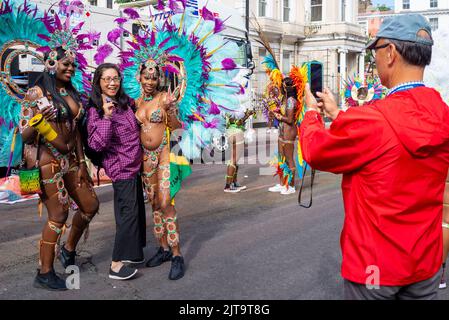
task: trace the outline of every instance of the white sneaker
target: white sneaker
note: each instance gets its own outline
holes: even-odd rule
[[[445,281],[444,283],[440,283],[439,285],[439,289],[445,289],[447,285],[446,285]]]
[[[296,191],[295,187],[288,187],[288,190],[287,188],[283,188],[285,189],[281,191],[282,196],[283,195],[287,195],[294,194]]]
[[[268,191],[271,192],[279,192],[284,191],[282,190],[286,188],[285,187],[280,185],[281,184],[278,184],[274,186],[269,188]]]

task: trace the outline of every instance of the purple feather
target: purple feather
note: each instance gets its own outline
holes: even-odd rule
[[[179,70],[173,66],[169,64],[166,64],[164,67],[165,70],[163,71],[166,71],[170,73],[179,74]]]
[[[213,119],[212,121],[208,123],[204,123],[204,127],[207,128],[217,128],[218,123],[219,125],[219,120],[217,119]]]
[[[78,61],[79,67],[82,71],[83,70],[88,66],[88,63],[86,59],[83,54],[79,53],[77,53],[76,57],[77,63]]]
[[[125,62],[120,64],[120,69],[122,72],[126,69],[134,65],[134,62]]]
[[[116,44],[118,39],[120,38],[123,32],[124,31],[120,28],[117,28],[110,31],[107,36],[108,41],[109,41]]]
[[[75,34],[76,34],[80,31],[84,24],[84,22],[79,23],[74,29],[73,27],[72,33]]]
[[[120,25],[125,23],[129,20],[128,19],[124,17],[120,17],[116,19],[115,18],[114,22]]]
[[[162,0],[158,0],[158,2],[156,6],[156,9],[160,11],[161,11],[165,9],[164,1]]]
[[[201,14],[204,20],[208,21],[212,21],[215,20],[215,16],[214,13],[209,10],[204,6],[202,9]]]
[[[227,58],[223,60],[222,61],[222,66],[223,70],[233,70],[237,68],[237,66],[233,59],[231,58]]]
[[[55,29],[53,26],[53,22],[54,20],[49,16],[47,12],[45,12],[44,17],[40,19],[44,24],[49,33],[54,33]]]
[[[127,41],[128,44],[135,50],[139,50],[140,48],[141,47],[137,44],[131,41]]]
[[[225,21],[220,20],[222,19],[216,18],[214,22],[215,22],[214,31],[215,34],[219,33],[225,29],[224,23]]]
[[[168,56],[167,59],[168,61],[173,62],[183,62],[184,60],[184,59],[178,56]]]
[[[61,20],[60,19],[58,15],[56,14],[54,15],[54,19],[55,25],[57,30],[61,30],[63,29]]]
[[[46,41],[50,41],[52,39],[48,36],[43,34],[38,34],[37,36],[42,39]]]
[[[156,36],[155,31],[152,31],[151,34],[150,42],[150,46],[154,46],[156,41]]]
[[[209,114],[213,115],[217,115],[220,114],[220,109],[219,109],[217,104],[212,101],[211,102],[211,106],[209,110]]]
[[[108,44],[104,44],[98,48],[97,52],[94,57],[94,59],[97,65],[104,63],[105,59],[113,52],[113,48]]]
[[[173,46],[171,47],[170,47],[164,51],[167,53],[167,54],[176,49],[177,48],[179,47],[177,46]]]
[[[43,47],[42,47],[35,49],[39,52],[45,53],[50,52],[51,52],[51,48],[49,46],[45,46]]]
[[[158,48],[160,49],[164,47],[168,42],[171,38],[172,37],[169,37],[167,38],[159,44]]]
[[[131,8],[126,8],[124,11],[124,12],[129,18],[130,19],[136,19],[140,18],[140,17],[139,13],[135,10]]]

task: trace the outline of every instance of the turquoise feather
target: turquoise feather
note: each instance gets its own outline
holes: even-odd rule
[[[10,41],[15,40],[28,40],[40,46],[46,45],[45,41],[38,37],[37,34],[47,34],[47,30],[42,22],[22,11],[17,10],[18,5],[23,3],[23,1],[13,1],[14,6],[12,12],[6,13],[0,15],[0,51],[2,51],[5,44]],[[21,106],[20,101],[7,94],[5,84],[1,83],[0,90],[0,118],[4,119],[4,124],[0,126],[0,167],[7,167],[9,160],[12,140],[14,128],[17,127],[20,119]],[[21,140],[19,134],[16,139],[15,151],[12,165],[16,165],[20,162],[21,152]],[[12,122],[12,129],[9,128]],[[6,2],[1,5],[4,6]]]

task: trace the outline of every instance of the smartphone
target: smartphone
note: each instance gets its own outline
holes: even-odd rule
[[[47,97],[43,97],[37,100],[36,101],[37,107],[38,105],[39,110],[42,110],[47,107],[51,107],[52,105],[48,99]]]
[[[319,99],[317,95],[316,96],[316,92],[323,92],[323,69],[321,64],[313,63],[310,66],[310,78],[311,76],[310,83],[310,87],[311,91],[315,97],[315,98]]]

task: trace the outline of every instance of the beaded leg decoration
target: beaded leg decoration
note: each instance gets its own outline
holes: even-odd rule
[[[177,217],[175,216],[176,217],[163,219],[165,226],[165,227],[167,234],[167,240],[168,244],[170,247],[174,247],[178,245],[179,243],[179,234],[177,231],[176,223]]]
[[[41,248],[43,244],[55,246],[55,258],[57,257],[59,252],[58,253],[60,243],[60,239],[63,234],[64,234],[67,227],[64,224],[62,228],[61,228],[57,226],[55,222],[49,221],[47,223],[49,228],[57,234],[57,240],[53,242],[46,241],[42,239],[39,242],[39,265],[42,265],[40,257]]]
[[[154,226],[153,228],[154,234],[157,239],[161,239],[165,232],[163,219],[160,211],[154,211],[153,214],[153,218]]]
[[[160,169],[162,173],[162,178],[160,182],[160,189],[161,191],[165,190],[170,189],[170,165],[160,165],[159,167],[159,171]]]

